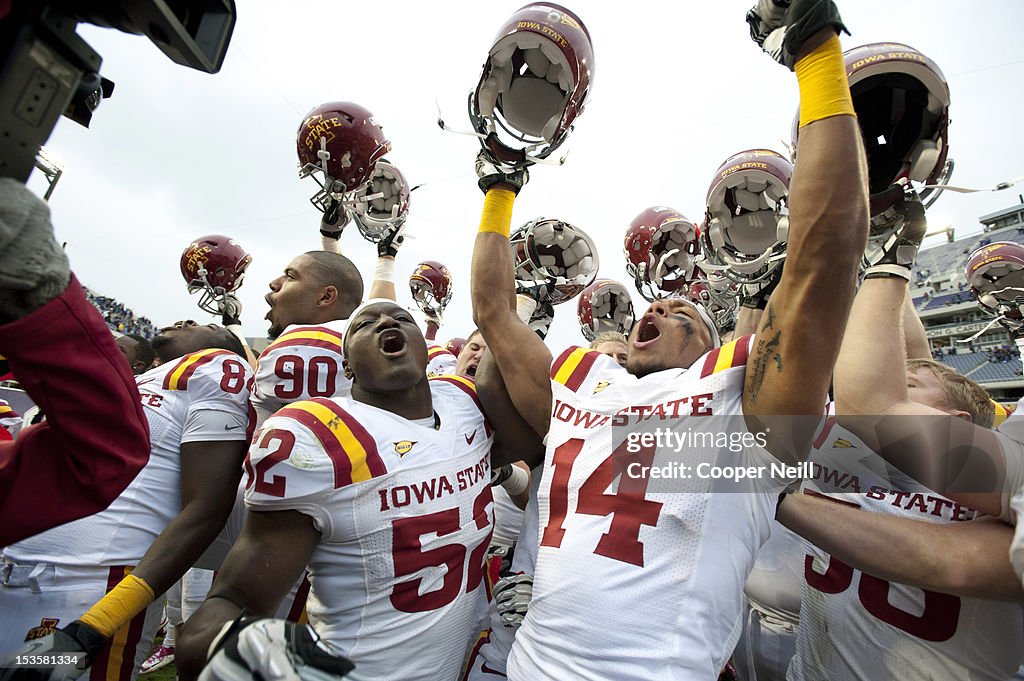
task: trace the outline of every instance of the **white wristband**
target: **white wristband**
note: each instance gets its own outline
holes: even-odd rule
[[[323,251],[341,254],[341,250],[340,239],[338,239],[322,235],[321,239],[322,249]]]
[[[514,496],[521,494],[529,488],[530,478],[530,474],[525,470],[518,466],[513,464],[511,467],[512,471],[510,475],[501,485],[509,495]]]
[[[537,309],[538,305],[537,301],[525,294],[517,294],[516,299],[517,314],[524,323],[529,323],[533,313]]]
[[[394,258],[389,256],[382,256],[378,258],[374,274],[374,280],[394,282],[395,262]]]

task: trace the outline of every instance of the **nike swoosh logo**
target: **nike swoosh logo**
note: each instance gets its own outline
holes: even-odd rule
[[[467,445],[471,445],[473,442],[475,438],[475,436],[477,432],[475,429],[471,435],[464,435],[465,439],[466,439]]]
[[[237,430],[241,428],[242,427],[237,425],[235,426],[231,426],[225,425],[223,430],[228,431]]]

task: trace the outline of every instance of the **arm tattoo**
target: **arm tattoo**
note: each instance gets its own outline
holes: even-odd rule
[[[758,338],[754,361],[748,369],[749,374],[747,387],[750,391],[750,404],[756,404],[767,373],[770,359],[775,361],[777,371],[781,373],[783,368],[780,350],[781,329],[775,330],[774,334],[769,335],[768,331],[774,329],[775,319],[774,308],[770,303],[766,312],[767,318],[761,333]]]

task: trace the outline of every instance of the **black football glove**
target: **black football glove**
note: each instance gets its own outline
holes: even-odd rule
[[[475,170],[478,177],[478,185],[482,192],[487,193],[490,188],[496,184],[503,183],[510,185],[516,194],[527,184],[529,177],[527,163],[512,165],[505,164],[498,161],[486,150],[481,150],[475,160]]]

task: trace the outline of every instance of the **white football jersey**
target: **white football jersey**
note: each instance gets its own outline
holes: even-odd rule
[[[664,370],[639,378],[626,372],[608,356],[581,348],[568,349],[551,366],[553,406],[543,478],[538,494],[540,535],[532,602],[508,660],[508,678],[516,681],[545,678],[714,680],[731,653],[741,630],[742,590],[760,547],[769,534],[778,494],[793,478],[773,474],[772,465],[780,465],[743,424],[741,392],[752,336],[746,336],[702,356],[688,369]],[[656,445],[632,438],[645,427],[667,429],[686,440]],[[727,466],[754,470],[741,483],[714,477]]]
[[[1004,680],[1013,676],[1024,658],[1021,609],[1017,604],[953,596],[890,582],[856,570],[810,543],[804,542],[806,555],[796,654],[789,668],[788,678],[794,681],[900,679],[904,681],[940,679]],[[830,418],[816,439],[812,453],[813,475],[802,483],[804,492],[828,496],[831,500],[870,511],[936,523],[960,522],[974,519],[976,512],[927,489],[880,460],[853,434]]]
[[[22,563],[43,562],[61,565],[101,566],[136,565],[155,539],[181,510],[181,444],[189,442],[247,440],[251,422],[249,400],[252,371],[244,359],[227,350],[206,349],[163,364],[135,378],[148,422],[151,447],[149,461],[125,490],[104,511],[54,528],[5,548],[4,555],[12,561]]]
[[[357,660],[363,676],[380,679],[456,680],[465,656],[479,632],[477,626],[485,610],[484,560],[491,534],[492,512],[489,450],[493,439],[476,397],[472,380],[443,376],[430,381],[433,406],[440,424],[412,422],[392,413],[346,398],[297,402],[271,416],[254,436],[247,464],[245,500],[250,511],[294,509],[310,516],[322,536],[309,561],[310,596],[307,605],[310,623],[335,650]]]
[[[261,425],[270,415],[290,403],[322,397],[346,397],[351,394],[351,380],[345,376],[343,366],[344,355],[342,341],[348,325],[348,319],[332,321],[317,325],[290,325],[261,353],[257,361],[255,386],[253,390],[252,401],[257,417],[257,426]]]
[[[426,370],[428,377],[435,377],[445,375],[454,374],[457,361],[457,357],[451,352],[444,347],[433,344],[428,344],[427,348],[428,352],[428,362]]]

